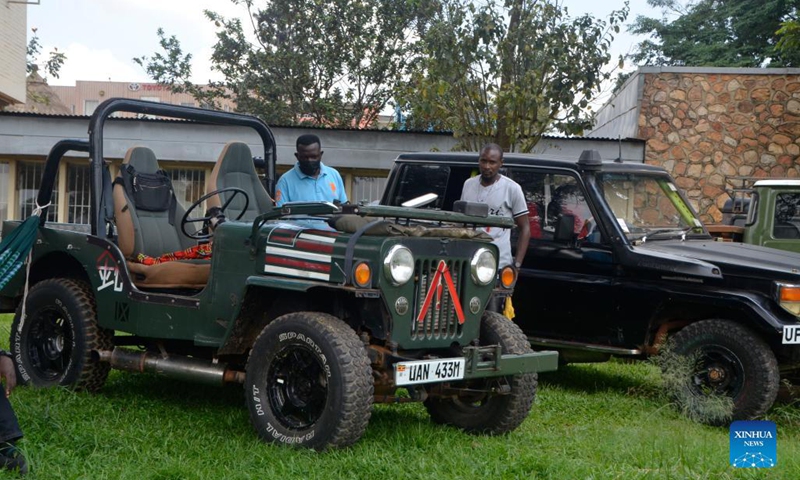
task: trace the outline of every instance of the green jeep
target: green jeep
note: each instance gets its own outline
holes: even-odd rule
[[[533,352],[521,330],[504,316],[485,310],[491,295],[510,295],[516,278],[513,269],[497,273],[497,248],[475,233],[473,226],[511,227],[511,221],[472,214],[379,206],[339,206],[322,202],[288,204],[273,208],[266,193],[274,191],[275,141],[267,125],[251,116],[113,98],[100,105],[90,120],[89,140],[62,140],[49,153],[37,201],[41,205],[49,202],[60,159],[68,151],[89,152],[92,177],[91,233],[83,233],[40,222],[27,277],[23,267],[0,291],[0,309],[15,313],[10,342],[21,382],[36,386],[67,385],[90,391],[102,388],[111,368],[157,374],[212,384],[242,383],[251,420],[261,439],[319,449],[348,446],[363,436],[374,402],[422,401],[434,421],[477,433],[502,434],[515,429],[527,417],[535,396],[538,372],[557,368],[556,352]],[[133,147],[123,161],[120,179],[112,182],[103,153],[103,126],[111,114],[121,111],[254,129],[263,141],[267,187],[258,179],[248,145],[229,143],[211,175],[213,190],[185,210],[176,201],[151,149]],[[213,255],[206,259],[141,262],[212,240]],[[4,237],[21,222],[4,222]]]
[[[747,243],[796,252],[800,252],[800,179],[787,178],[727,177],[726,182],[726,191],[730,197],[722,207],[723,221],[719,224],[706,225],[709,232],[719,240]]]

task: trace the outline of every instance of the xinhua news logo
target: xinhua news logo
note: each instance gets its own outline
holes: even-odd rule
[[[770,468],[777,465],[777,432],[775,423],[770,421],[736,421],[730,427],[730,465],[737,468]]]

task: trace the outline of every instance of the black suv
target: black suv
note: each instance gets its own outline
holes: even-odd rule
[[[638,163],[602,162],[597,152],[586,151],[577,159],[511,154],[505,154],[503,173],[522,185],[530,210],[531,241],[514,294],[515,319],[533,344],[559,350],[563,362],[599,362],[614,356],[642,359],[659,351],[669,337],[671,351],[693,359],[682,380],[683,405],[708,422],[722,424],[734,419],[746,419],[762,415],[774,402],[782,376],[789,376],[800,366],[800,254],[743,244],[714,241],[670,176],[662,168]],[[439,197],[427,207],[451,211],[466,179],[477,174],[477,153],[412,153],[397,157],[381,202],[391,206],[431,192]],[[711,418],[692,410],[695,399],[712,392],[733,400],[724,415]]]

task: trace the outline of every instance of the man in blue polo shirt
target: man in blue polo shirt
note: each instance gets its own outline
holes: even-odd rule
[[[301,135],[297,140],[295,156],[298,160],[293,168],[280,177],[276,189],[276,205],[281,206],[286,202],[309,201],[322,201],[346,203],[348,201],[341,176],[336,170],[323,164],[321,160],[323,154],[319,138],[312,134]]]

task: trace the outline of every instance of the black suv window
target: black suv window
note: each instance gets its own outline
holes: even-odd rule
[[[777,239],[800,239],[800,209],[798,205],[800,202],[800,194],[794,193],[784,193],[776,195],[775,214],[773,230],[773,237]]]
[[[436,193],[439,199],[424,208],[439,209],[451,212],[454,202],[460,199],[464,182],[471,176],[478,174],[477,161],[475,166],[455,165],[434,165],[408,164],[402,165],[399,175],[399,179],[390,199],[390,206],[399,206],[406,201],[428,193]]]
[[[593,218],[582,190],[576,178],[570,175],[529,169],[514,168],[510,173],[511,178],[521,185],[527,202],[532,240],[551,240],[553,236],[555,225],[561,215],[568,214],[575,216],[574,232],[582,240],[593,230]],[[593,238],[590,240],[599,241],[599,239]]]

